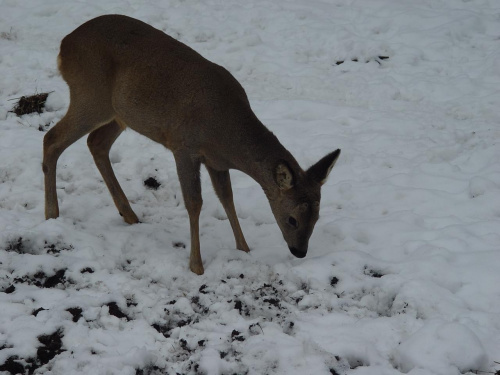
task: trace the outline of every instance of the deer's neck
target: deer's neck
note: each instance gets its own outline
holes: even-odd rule
[[[259,122],[256,127],[258,131],[247,135],[246,145],[240,149],[241,155],[235,167],[248,175],[260,184],[267,196],[270,197],[277,193],[278,189],[275,179],[275,173],[276,169],[280,163],[285,163],[292,171],[297,178],[303,172],[296,160],[291,154],[279,141],[275,135]]]

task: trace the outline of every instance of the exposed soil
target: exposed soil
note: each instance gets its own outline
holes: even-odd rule
[[[54,357],[65,351],[62,347],[63,330],[58,330],[52,334],[39,336],[38,339],[41,345],[37,348],[37,356],[34,358],[30,358],[22,360],[16,356],[12,356],[7,359],[4,364],[0,365],[0,371],[4,371],[10,373],[11,375],[24,374],[31,375],[39,368],[51,361]]]
[[[42,271],[37,272],[33,275],[28,275],[14,279],[14,284],[23,284],[34,285],[40,288],[53,288],[62,284],[64,285],[67,281],[65,275],[66,269],[61,269],[56,271],[54,275],[48,276]]]
[[[78,321],[82,316],[82,309],[79,307],[72,307],[74,308],[69,308],[65,311],[67,311],[73,316],[72,321],[74,322],[78,322]]]
[[[153,190],[157,190],[161,185],[154,177],[150,177],[144,181],[144,185],[149,188]]]
[[[371,61],[374,61],[377,62],[380,66],[382,61],[389,59],[389,56],[377,56],[375,57],[366,59],[364,62],[367,63]],[[344,63],[347,60],[338,60],[340,61],[336,61],[336,65],[340,65]],[[350,61],[355,62],[359,62],[359,59],[355,57],[353,58],[351,58]]]
[[[120,319],[124,318],[128,321],[132,320],[131,319],[128,315],[121,311],[116,302],[111,302],[106,305],[109,309],[109,314],[114,316]]]

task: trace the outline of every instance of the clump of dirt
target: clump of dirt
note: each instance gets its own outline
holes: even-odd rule
[[[333,288],[334,287],[338,284],[339,280],[337,277],[333,276],[330,280],[330,284]]]
[[[25,369],[23,365],[19,362],[18,363],[19,358],[16,356],[11,356],[6,360],[4,364],[0,365],[0,371],[3,372],[7,372],[11,374],[12,375],[20,374],[24,374],[25,373]]]
[[[150,177],[144,181],[144,185],[149,188],[153,190],[157,190],[161,185],[154,177]]]
[[[15,113],[18,116],[22,116],[26,114],[34,113],[35,112],[39,114],[43,112],[47,98],[50,93],[44,93],[36,94],[29,96],[24,96],[15,99],[19,101],[17,102],[11,112]]]
[[[62,336],[63,338],[62,330],[58,330],[52,334],[38,337],[39,342],[44,345],[39,347],[37,351],[37,355],[36,364],[39,364],[39,367],[44,365],[47,363],[57,355],[65,351],[62,348]]]
[[[250,335],[254,335],[263,334],[264,333],[262,328],[259,323],[254,323],[249,326],[248,330],[250,334]]]
[[[156,323],[152,324],[152,326],[156,331],[162,334],[165,338],[169,338],[170,337],[171,327],[168,325],[164,325],[159,323]]]
[[[389,59],[389,56],[377,56],[375,57],[366,59],[364,62],[367,63],[371,62],[369,61],[374,61],[381,65],[382,61]],[[336,65],[340,65],[342,64],[347,60],[338,60],[340,61],[336,61]],[[360,60],[356,57],[352,58],[349,60],[353,62],[357,62]]]
[[[279,309],[281,308],[280,304],[280,300],[276,298],[268,297],[267,297],[263,299],[263,301],[269,304],[274,306]]]
[[[203,294],[207,294],[209,292],[207,291],[206,290],[207,286],[208,285],[204,284],[200,286],[199,291],[199,292]]]
[[[46,309],[45,309],[41,307],[37,309],[32,312],[32,315],[36,317],[38,314],[39,313],[42,311],[48,310]]]
[[[233,330],[231,334],[231,341],[244,341],[245,339],[245,337],[241,335],[239,331],[235,330]]]
[[[13,41],[17,39],[17,33],[13,30],[12,26],[8,32],[6,31],[0,32],[0,39],[8,40],[9,41]]]
[[[61,269],[56,272],[53,276],[47,278],[43,284],[44,289],[45,288],[52,288],[56,286],[65,282],[66,281],[65,274],[66,270],[65,269]]]
[[[158,366],[152,365],[150,366],[148,366],[142,369],[136,369],[136,371],[135,375],[157,375],[164,374],[164,372]]]
[[[127,297],[126,303],[127,307],[135,307],[139,304],[133,299],[135,298],[132,297],[128,298]]]
[[[20,254],[37,254],[45,252],[46,254],[57,255],[62,251],[69,251],[74,249],[72,245],[68,245],[59,243],[50,243],[45,240],[43,251],[36,246],[33,245],[29,239],[25,239],[22,237],[18,237],[7,242],[5,250],[9,252],[14,252]]]
[[[200,301],[200,297],[198,296],[193,296],[191,299],[192,307],[195,312],[201,315],[204,315],[208,314],[209,310],[209,308],[201,303]]]
[[[167,338],[171,336],[171,332],[174,328],[187,326],[199,322],[199,318],[202,316],[206,316],[210,311],[209,307],[203,304],[199,296],[196,295],[190,298],[191,306],[195,314],[190,316],[180,312],[174,312],[171,307],[178,301],[172,300],[167,303],[167,307],[165,309],[166,317],[164,322],[156,322],[151,325],[155,330]]]
[[[10,286],[6,288],[3,292],[7,294],[10,294],[14,292],[15,291],[15,287],[14,285],[10,285]]]
[[[370,277],[376,278],[380,278],[384,276],[385,275],[381,272],[373,269],[369,269],[368,267],[365,267],[364,271],[365,275],[372,276]]]
[[[243,311],[243,305],[241,301],[236,299],[234,308],[238,310],[240,314],[241,315]]]
[[[188,346],[187,341],[184,339],[180,339],[179,342],[180,347],[184,350],[191,352],[192,351]]]
[[[56,255],[60,253],[62,251],[69,251],[74,249],[72,245],[63,245],[59,244],[49,243],[45,240],[44,250],[45,250],[47,254],[51,254]]]
[[[65,276],[66,269],[62,269],[57,271],[53,276],[48,276],[42,271],[37,272],[33,275],[27,275],[23,277],[14,279],[15,284],[21,283],[25,284],[34,285],[40,288],[53,288],[61,284],[65,284],[67,280]]]
[[[53,122],[49,122],[49,123],[43,125],[39,125],[38,130],[42,132],[44,132],[49,128],[52,123]]]
[[[177,321],[177,327],[183,327],[188,325],[192,322],[191,318],[189,318],[185,320],[183,319]]]
[[[294,330],[295,324],[293,321],[289,321],[288,323],[284,325],[283,330],[283,332],[289,335],[293,335],[294,334]]]
[[[5,249],[7,251],[11,252],[15,252],[19,254],[21,254],[25,253],[25,248],[22,237],[20,237],[16,240],[10,241]]]
[[[186,248],[186,244],[182,242],[178,241],[176,242],[174,242],[172,243],[173,247],[178,248]]]
[[[36,370],[46,364],[59,354],[65,351],[62,346],[63,331],[60,329],[51,334],[39,336],[38,340],[42,345],[37,348],[37,356],[34,358],[21,359],[17,356],[10,356],[0,367],[0,371],[10,373],[11,375],[24,374],[32,375]]]
[[[124,318],[128,321],[132,320],[131,319],[130,317],[123,312],[121,310],[118,306],[116,302],[111,302],[106,305],[109,309],[109,314],[114,316],[120,319]]]
[[[82,316],[82,314],[83,310],[79,307],[72,307],[74,308],[69,308],[65,311],[67,311],[73,316],[72,321],[76,323]]]

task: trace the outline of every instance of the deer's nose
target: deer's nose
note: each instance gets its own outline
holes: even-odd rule
[[[303,258],[305,257],[307,253],[307,249],[304,251],[302,251],[294,247],[289,246],[289,249],[292,254],[296,257],[299,258]]]

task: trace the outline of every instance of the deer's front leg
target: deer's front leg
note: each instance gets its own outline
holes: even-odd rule
[[[229,171],[217,171],[206,165],[206,167],[210,175],[214,189],[222,204],[231,225],[235,239],[237,249],[249,252],[250,250],[246,242],[242,231],[239,222],[236,212],[233,199],[233,195]]]
[[[200,252],[199,229],[199,218],[203,201],[202,202],[200,175],[200,161],[194,158],[188,152],[181,151],[174,153],[175,161],[183,195],[185,205],[189,215],[191,239],[190,267],[191,271],[199,275],[203,274],[204,270]]]

